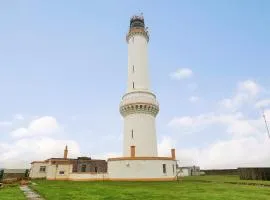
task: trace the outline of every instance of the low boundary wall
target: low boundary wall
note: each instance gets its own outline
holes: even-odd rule
[[[239,175],[239,169],[210,169],[208,170],[200,170],[201,172],[205,172],[205,175]]]
[[[239,168],[240,178],[242,180],[270,180],[270,168]]]

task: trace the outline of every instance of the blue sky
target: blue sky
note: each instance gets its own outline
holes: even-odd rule
[[[75,145],[77,154],[98,155],[107,155],[110,151],[121,155],[122,148],[121,137],[123,124],[118,108],[122,96],[126,90],[127,70],[127,46],[125,39],[131,16],[143,12],[150,33],[149,52],[149,63],[152,89],[160,102],[160,112],[157,118],[157,133],[160,146],[165,151],[173,146],[179,149],[179,159],[207,167],[225,167],[234,165],[217,161],[216,165],[211,165],[210,148],[222,142],[226,143],[251,139],[255,139],[254,148],[262,145],[262,137],[266,136],[261,124],[253,125],[250,121],[257,120],[260,124],[260,114],[258,109],[254,109],[254,105],[260,101],[269,99],[270,49],[270,1],[262,1],[135,1],[22,1],[0,1],[0,22],[1,26],[0,37],[0,119],[5,125],[0,126],[0,154],[5,155],[5,160],[0,163],[4,166],[15,161],[20,154],[15,149],[22,147],[21,151],[34,154],[27,159],[38,159],[38,155],[33,156],[37,150],[18,145],[21,140],[27,142],[39,142],[45,138],[58,141],[60,145],[68,141]],[[31,122],[48,115],[60,130],[47,134],[31,132],[31,136],[16,138],[11,133],[21,128],[29,129]],[[228,131],[236,122],[234,117],[241,112],[240,125],[244,121],[259,129],[258,134],[235,139],[234,131]],[[202,119],[228,115],[234,119],[224,122],[217,121],[204,123]],[[190,69],[192,74],[183,78],[172,78],[173,74],[182,69]],[[220,103],[225,99],[230,99],[233,105],[220,108]],[[193,120],[189,127],[180,120],[189,117]],[[41,157],[52,155],[52,149]],[[269,162],[266,158],[262,158],[262,164]],[[222,148],[217,156],[222,158]],[[191,103],[190,99],[193,96],[195,100]],[[59,146],[55,152],[60,153]],[[249,164],[256,162],[250,159]],[[235,163],[242,163],[236,159]],[[269,105],[265,103],[266,110]],[[240,127],[239,132],[244,132]]]

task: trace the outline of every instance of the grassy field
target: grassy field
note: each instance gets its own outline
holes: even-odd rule
[[[240,180],[234,176],[204,176],[202,177],[188,177],[179,182],[78,182],[56,181],[45,181],[42,180],[34,181],[38,184],[31,186],[42,195],[46,200],[81,200],[85,199],[90,200],[111,200],[115,199],[119,200],[128,199],[145,199],[164,200],[168,199],[191,200],[245,200],[249,199],[254,200],[270,200],[270,187],[254,186],[223,183],[227,181],[236,182]],[[209,182],[202,182],[207,181]]]
[[[23,192],[21,191],[17,185],[15,186],[9,187],[5,187],[1,189],[0,190],[0,200],[26,200],[26,198],[24,196]]]
[[[253,183],[258,184],[269,185],[270,187],[270,181],[252,180],[240,180],[239,176],[230,175],[226,176],[217,176],[212,175],[214,176],[193,176],[185,177],[184,180],[186,181],[201,182],[199,181],[206,182],[211,182],[228,183],[236,183],[251,184]]]

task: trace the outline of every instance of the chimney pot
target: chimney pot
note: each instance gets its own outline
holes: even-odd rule
[[[135,157],[135,146],[130,146],[131,153],[131,157]]]
[[[171,156],[174,161],[176,158],[175,153],[175,149],[173,149],[175,148],[171,149]]]

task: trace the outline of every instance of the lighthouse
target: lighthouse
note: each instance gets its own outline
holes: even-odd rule
[[[148,61],[148,50],[149,34],[145,25],[144,17],[142,16],[134,16],[130,18],[129,29],[126,38],[128,49],[128,60],[127,89],[121,100],[119,108],[121,114],[124,120],[123,141],[123,156],[115,158],[108,158],[108,175],[111,180],[147,180],[151,181],[158,180],[174,180],[176,173],[175,149],[171,149],[171,157],[159,157],[157,152],[157,143],[155,119],[159,111],[159,105],[155,95],[151,90],[150,83]]]
[[[122,98],[120,105],[120,112],[124,119],[124,128],[123,151],[123,156],[127,156],[131,155],[131,150],[137,156],[144,156],[157,157],[157,144],[155,124],[155,118],[159,111],[159,106],[155,95],[151,92],[150,87],[148,63],[148,53],[147,49],[149,40],[149,34],[145,28],[144,19],[142,16],[135,16],[131,18],[129,30],[126,37],[126,41],[128,45],[128,71],[127,92]]]

